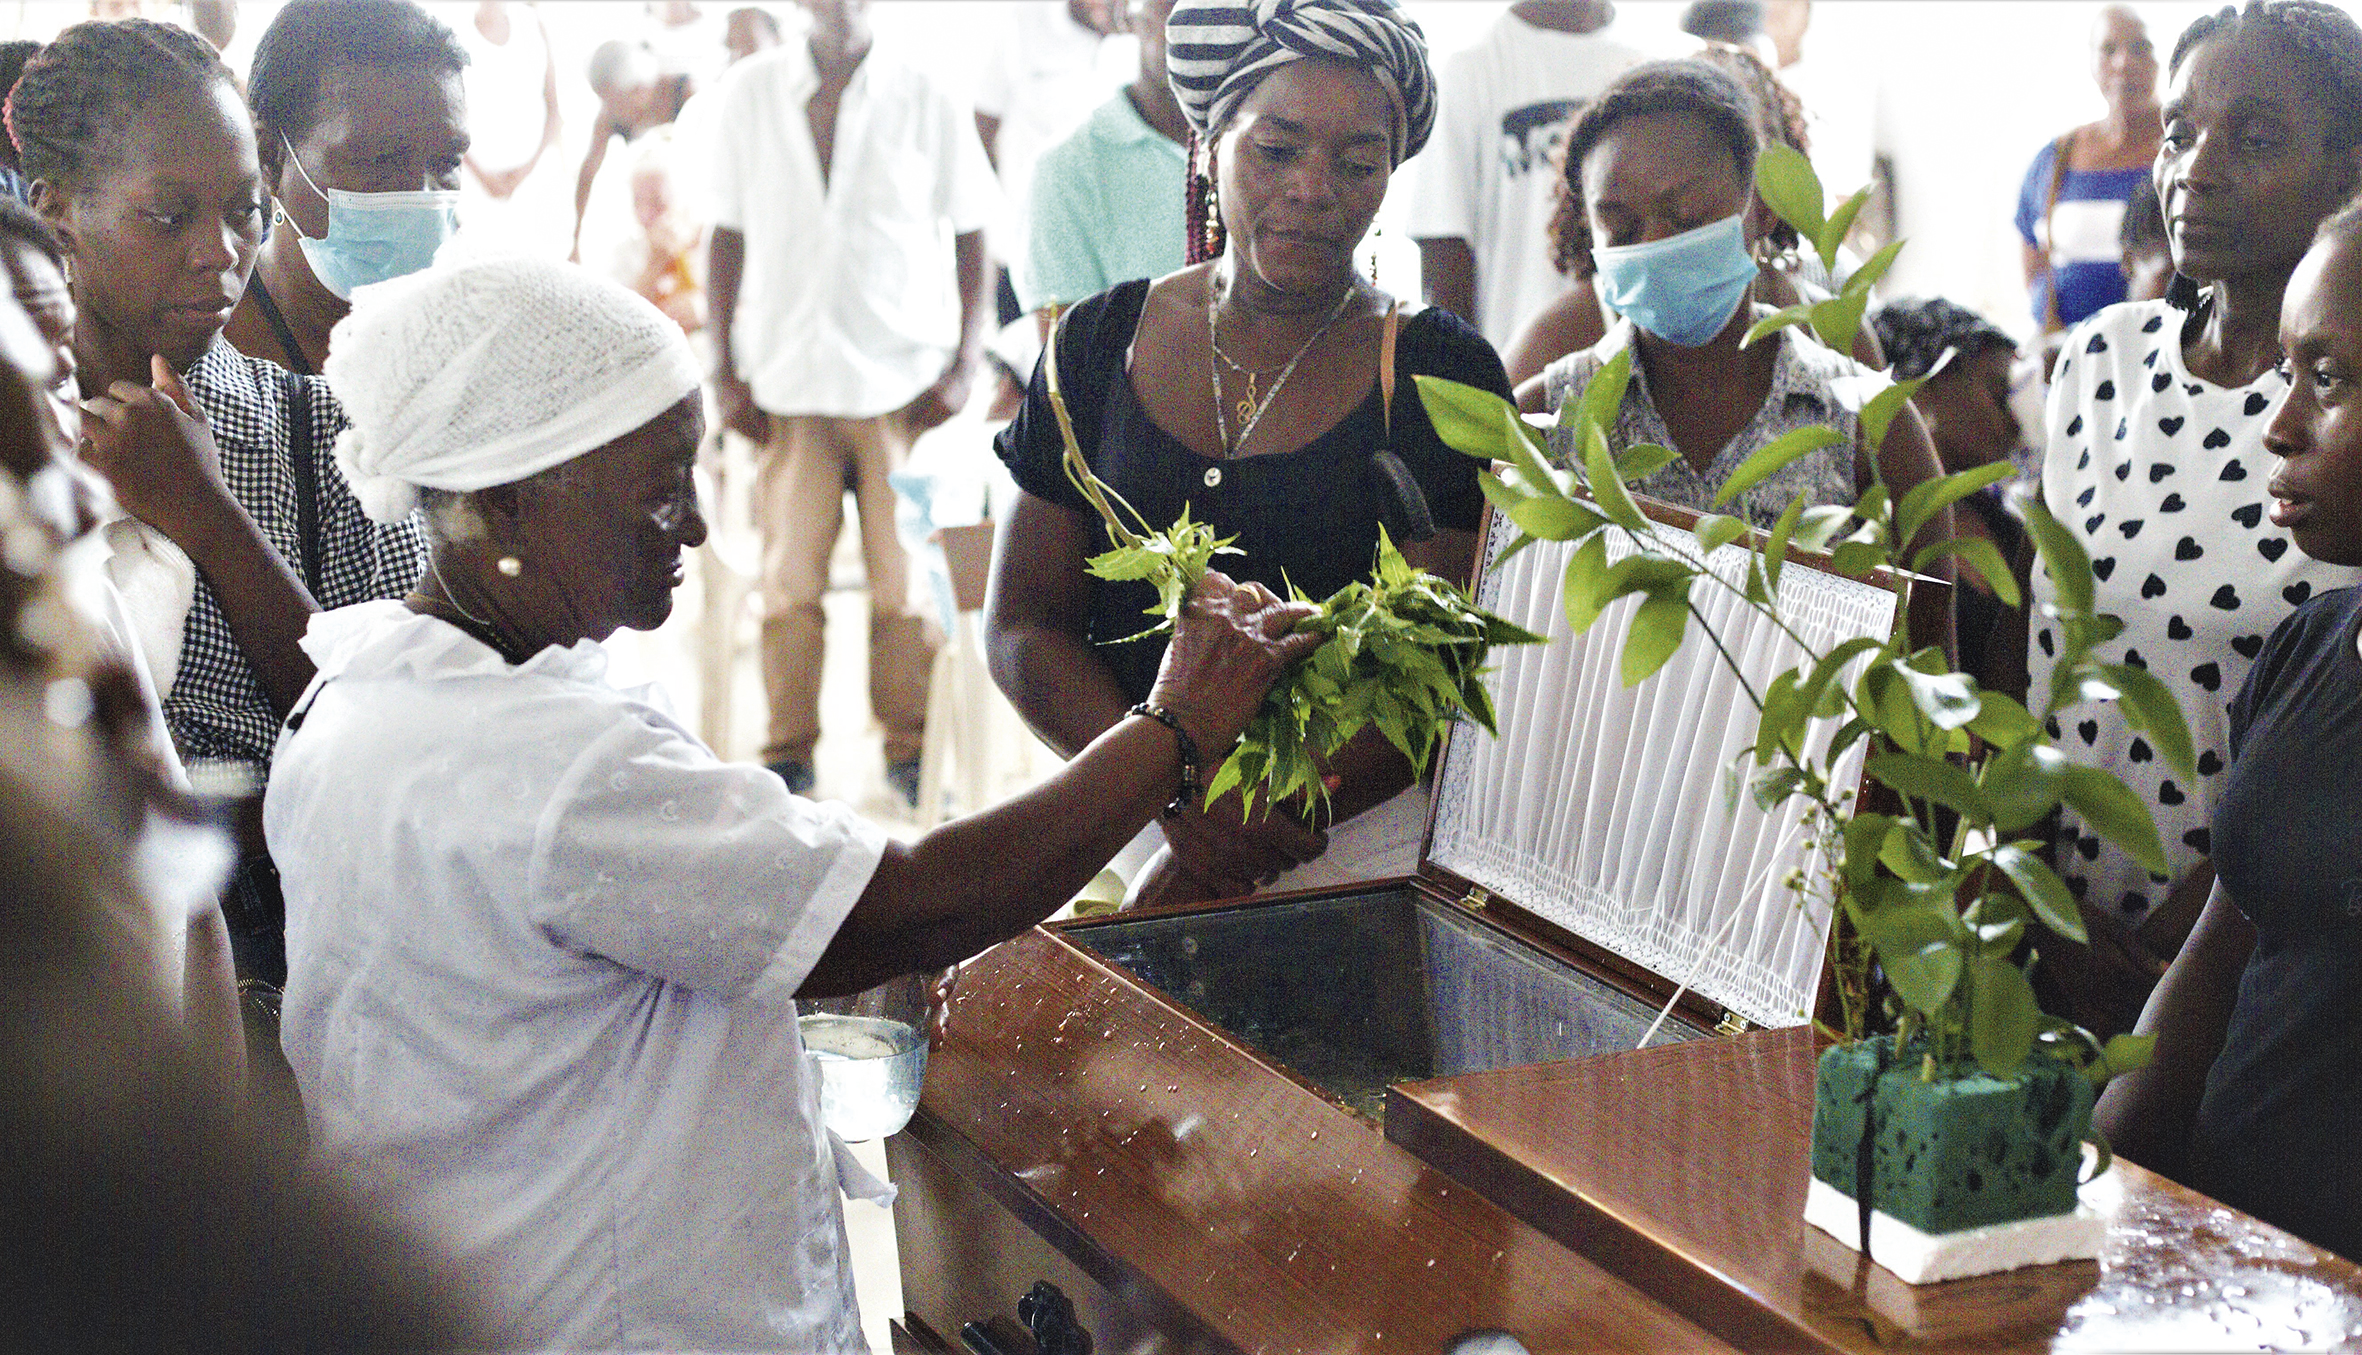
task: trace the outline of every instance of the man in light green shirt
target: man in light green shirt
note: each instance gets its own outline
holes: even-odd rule
[[[1017,283],[1025,307],[1034,311],[1079,301],[1123,281],[1160,276],[1184,266],[1187,123],[1166,82],[1164,22],[1172,0],[1135,0],[1127,20],[1140,39],[1141,63],[1138,78],[1092,114],[1071,137],[1041,156],[1033,180],[1027,265]]]

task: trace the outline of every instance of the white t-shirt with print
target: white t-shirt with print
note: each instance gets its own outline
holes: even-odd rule
[[[2109,306],[2070,333],[2053,376],[2042,484],[2043,503],[2084,545],[2094,561],[2098,610],[2121,618],[2123,633],[2092,651],[2094,661],[2142,666],[2159,678],[2182,705],[2198,753],[2197,782],[2184,785],[2111,702],[2080,705],[2061,711],[2056,732],[2066,757],[2119,775],[2153,813],[2172,871],[2158,880],[2069,811],[2063,813],[2057,865],[2077,895],[2134,921],[2163,900],[2171,884],[2209,854],[2208,826],[2222,787],[2228,752],[2228,707],[2268,635],[2305,597],[2362,582],[2362,572],[2312,561],[2266,519],[2272,458],[2262,434],[2288,382],[2271,370],[2239,389],[2216,386],[2193,377],[2183,365],[2180,337],[2184,314],[2161,300]],[[2034,708],[2046,701],[2058,646],[2057,628],[2040,613],[2057,595],[2045,571],[2036,567],[2030,660]]]
[[[280,742],[263,818],[286,893],[289,972],[281,1032],[322,1163],[365,1199],[423,1231],[483,1282],[506,1344],[565,1350],[684,1349],[862,1350],[831,1141],[820,1120],[818,1081],[801,1048],[793,996],[865,887],[884,850],[884,836],[843,808],[798,799],[759,766],[724,763],[642,694],[607,684],[605,651],[589,640],[515,664],[446,623],[379,601],[315,616],[303,643],[319,672]]]
[[[1510,13],[1504,13],[1481,43],[1448,57],[1441,65],[1439,117],[1429,145],[1406,167],[1411,193],[1406,232],[1415,239],[1453,237],[1468,240],[1475,258],[1478,316],[1468,317],[1496,348],[1504,348],[1529,319],[1570,288],[1552,261],[1548,227],[1555,211],[1565,138],[1582,107],[1649,54],[1603,33],[1571,34],[1537,27]]]

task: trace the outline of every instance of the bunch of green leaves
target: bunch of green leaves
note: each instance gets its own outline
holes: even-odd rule
[[[1911,648],[1901,606],[1891,633],[1815,649],[1781,614],[1782,572],[1798,551],[1823,553],[1838,572],[1901,582],[1946,562],[1976,574],[2009,606],[2022,600],[2013,572],[1987,539],[1966,535],[1909,548],[1944,509],[2014,473],[2006,463],[1931,479],[1896,497],[1879,477],[1849,507],[1809,506],[1799,493],[1765,534],[1720,511],[1699,519],[1687,537],[1657,529],[1626,488],[1678,454],[1649,444],[1612,456],[1607,441],[1631,373],[1627,347],[1550,421],[1530,421],[1492,393],[1423,376],[1417,380],[1432,423],[1451,446],[1507,468],[1483,478],[1487,499],[1520,530],[1504,557],[1539,540],[1576,543],[1563,573],[1563,604],[1571,625],[1584,632],[1617,600],[1638,598],[1619,665],[1627,686],[1658,672],[1687,639],[1692,620],[1728,663],[1759,712],[1756,741],[1735,770],[1764,810],[1801,796],[1824,870],[1788,881],[1794,892],[1840,906],[1848,926],[1829,928],[1845,1039],[1886,1027],[1922,1056],[1929,1080],[1975,1065],[2005,1077],[2033,1052],[2074,1062],[2097,1081],[2146,1062],[2147,1041],[2126,1036],[2104,1043],[2039,1009],[2020,958],[2034,920],[2074,942],[2086,939],[2079,909],[2031,834],[2061,803],[2153,871],[2166,869],[2162,846],[2144,803],[2109,772],[2070,763],[2049,738],[2045,724],[2079,703],[2115,700],[2171,767],[2192,776],[2192,738],[2171,693],[2143,668],[2095,661],[2090,651],[2122,630],[2117,617],[2095,613],[2092,565],[2081,545],[2030,496],[2014,499],[2057,594],[2043,609],[2063,641],[2050,690],[2030,694],[2040,711],[1954,671],[1940,648]],[[1862,207],[1861,193],[1825,217],[1820,184],[1802,155],[1774,146],[1757,163],[1758,192],[1837,268],[1837,245]],[[1805,652],[1805,660],[1755,689],[1693,602],[1699,589],[1730,589]],[[1770,314],[1749,329],[1746,344],[1802,323],[1838,352],[1849,352],[1872,286],[1894,261],[1899,241],[1854,270],[1836,297]],[[1781,436],[1741,463],[1714,495],[1718,510],[1794,461],[1846,441],[1838,429],[1810,426]],[[1873,454],[1924,378],[1894,383],[1865,403],[1859,422]],[[1834,775],[1840,759],[1863,744],[1867,776],[1890,793],[1872,810]],[[1707,556],[1728,545],[1749,554],[1739,582],[1707,566]],[[1575,448],[1574,466],[1552,465],[1548,438],[1558,432]],[[1610,565],[1607,539],[1619,532],[1632,550]]]
[[[1489,733],[1495,732],[1494,712],[1481,680],[1490,645],[1539,643],[1542,638],[1476,606],[1464,589],[1407,563],[1382,527],[1373,577],[1344,586],[1319,604],[1318,613],[1298,627],[1325,636],[1322,644],[1273,689],[1207,787],[1208,801],[1240,786],[1250,812],[1259,793],[1272,804],[1300,796],[1325,801],[1319,761],[1335,754],[1366,727],[1374,727],[1423,774],[1450,719],[1462,713]]]
[[[1088,560],[1085,567],[1096,577],[1113,582],[1148,581],[1159,591],[1157,601],[1147,610],[1158,622],[1129,639],[1171,634],[1190,591],[1211,568],[1216,556],[1241,554],[1227,538],[1218,538],[1210,525],[1191,520],[1186,504],[1179,519],[1167,531],[1139,530],[1119,539],[1112,549]]]
[[[1491,733],[1495,718],[1480,679],[1489,645],[1539,643],[1541,638],[1477,607],[1463,588],[1408,564],[1382,527],[1373,577],[1347,585],[1319,604],[1318,613],[1298,626],[1324,636],[1322,644],[1277,683],[1205,788],[1206,804],[1237,787],[1250,813],[1258,798],[1275,805],[1301,796],[1308,806],[1328,801],[1320,765],[1364,729],[1373,726],[1423,774],[1447,723],[1463,712]],[[1206,524],[1192,521],[1186,509],[1170,530],[1154,531],[1116,491],[1098,480],[1071,442],[1065,457],[1066,475],[1105,521],[1114,547],[1086,562],[1090,574],[1109,581],[1150,581],[1159,595],[1146,612],[1158,620],[1140,635],[1170,634],[1190,593],[1220,555],[1241,553]]]

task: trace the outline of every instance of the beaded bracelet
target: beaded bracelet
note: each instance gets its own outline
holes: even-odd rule
[[[1195,799],[1200,787],[1200,766],[1197,746],[1176,715],[1167,708],[1143,702],[1130,708],[1127,715],[1149,718],[1163,725],[1173,732],[1178,742],[1181,769],[1179,790],[1162,812],[1165,818],[1178,818],[1187,804]]]

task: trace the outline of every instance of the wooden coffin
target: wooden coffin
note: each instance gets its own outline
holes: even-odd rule
[[[1717,1339],[1388,1141],[1367,1121],[1051,928],[992,950],[963,973],[947,1034],[931,1056],[924,1099],[909,1129],[888,1143],[906,1310],[900,1336],[914,1350],[1031,1350],[1013,1337],[1018,1298],[1048,1279],[1072,1302],[1096,1352],[1445,1352],[1490,1329],[1507,1330],[1531,1351],[1727,1350]]]
[[[1690,644],[1651,682],[1625,689],[1616,676],[1629,605],[1573,637],[1559,603],[1565,548],[1540,544],[1479,575],[1484,605],[1551,637],[1548,645],[1501,652],[1490,680],[1501,736],[1456,729],[1441,761],[1424,859],[1413,878],[1046,926],[965,968],[912,1128],[890,1145],[911,1348],[1026,1349],[1015,1303],[1040,1278],[1055,1282],[1100,1350],[1447,1350],[1496,1329],[1531,1350],[1712,1349],[1717,1339],[1391,1143],[1379,1132],[1389,1084],[1806,1022],[1818,987],[1824,918],[1799,907],[1784,880],[1809,862],[1795,809],[1766,814],[1728,785],[1723,770],[1753,739],[1753,709],[1709,645]],[[1847,578],[1808,558],[1786,575],[1798,627],[1820,644],[1888,629],[1898,601],[1888,582]],[[1701,589],[1699,605],[1721,625],[1757,688],[1799,652],[1729,598]],[[1710,561],[1727,579],[1743,578],[1745,551],[1727,546]],[[1663,510],[1664,531],[1688,542],[1686,514]]]

